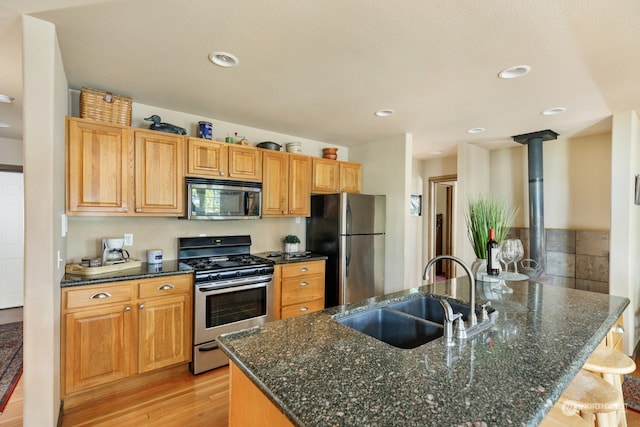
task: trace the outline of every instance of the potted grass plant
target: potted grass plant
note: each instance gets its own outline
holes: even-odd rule
[[[506,236],[517,212],[517,209],[510,208],[505,200],[497,200],[480,196],[476,198],[469,200],[467,212],[465,214],[465,219],[467,227],[468,237],[473,248],[477,259],[472,268],[474,275],[482,265],[486,265],[486,245],[489,238],[489,230],[493,228],[495,233],[494,239],[499,244]]]
[[[291,234],[284,237],[283,241],[285,245],[285,253],[293,253],[298,252],[298,246],[300,242],[300,239],[295,235],[291,235]]]

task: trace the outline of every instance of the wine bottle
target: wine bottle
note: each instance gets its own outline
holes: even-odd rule
[[[493,276],[499,275],[500,267],[498,259],[498,255],[499,247],[495,240],[495,232],[493,228],[489,230],[489,239],[486,244],[487,264],[487,274]]]

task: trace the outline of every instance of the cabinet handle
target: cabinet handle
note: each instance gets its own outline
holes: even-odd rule
[[[233,175],[233,173],[229,173],[229,177],[232,177]]]
[[[306,267],[302,267],[301,269],[300,267],[300,272],[307,272],[308,270],[308,268]]]
[[[142,210],[141,208],[136,208],[135,211],[139,213],[143,211]]]
[[[170,284],[166,284],[157,288],[157,290],[162,291],[174,289],[174,285]]]
[[[303,286],[307,286],[308,284],[308,282],[304,281],[305,282],[300,282],[300,284],[298,285]]]
[[[144,303],[140,303],[139,305],[139,309],[143,309],[145,306],[145,304]]]
[[[110,293],[106,292],[102,292],[94,294],[89,298],[93,299],[101,299],[108,298],[112,296]]]
[[[220,176],[224,176],[224,172],[222,171],[219,172]]]
[[[121,210],[123,212],[127,212],[128,210],[128,208],[126,207],[122,207]]]
[[[131,311],[131,307],[130,306],[126,306],[124,310],[126,312],[127,312]]]
[[[300,308],[299,311],[304,312],[308,310],[308,307],[304,306]]]

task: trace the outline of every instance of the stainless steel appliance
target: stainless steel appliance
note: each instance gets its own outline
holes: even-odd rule
[[[306,250],[327,256],[325,284],[325,303],[326,307],[344,304],[384,294],[385,230],[386,197],[382,195],[368,195],[341,193],[325,195],[313,195],[311,199],[311,217],[307,219]]]
[[[259,219],[261,215],[261,206],[262,184],[258,183],[210,179],[187,177],[186,182],[186,219],[211,220],[244,219]]]
[[[241,236],[203,237],[179,238],[178,258],[183,268],[192,268],[195,272],[194,307],[194,344],[191,368],[195,375],[227,364],[229,359],[218,347],[216,339],[221,334],[258,326],[273,319],[274,298],[273,291],[273,281],[274,265],[271,261],[250,254],[251,237],[247,235]]]

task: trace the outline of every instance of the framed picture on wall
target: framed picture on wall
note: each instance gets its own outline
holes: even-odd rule
[[[410,202],[410,215],[413,216],[421,216],[422,204],[422,195],[411,195]]]

